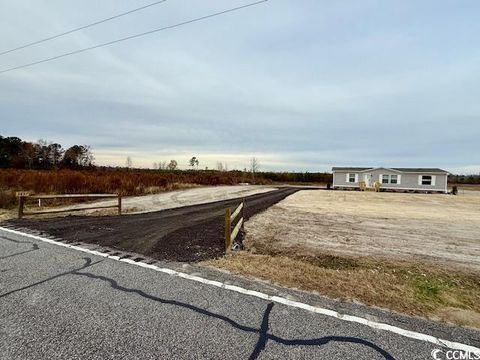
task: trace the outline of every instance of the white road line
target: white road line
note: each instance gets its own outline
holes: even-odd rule
[[[461,343],[445,340],[429,335],[407,330],[394,326],[361,318],[356,316],[341,314],[335,311],[318,307],[276,296],[272,296],[261,292],[246,289],[238,286],[230,285],[217,281],[211,280],[166,268],[162,268],[157,266],[140,262],[136,262],[130,259],[120,259],[120,257],[107,254],[77,246],[67,244],[50,239],[14,230],[8,228],[0,227],[0,230],[17,235],[26,237],[48,243],[57,245],[91,254],[134,265],[197,282],[247,295],[293,307],[302,309],[341,320],[361,324],[376,329],[387,331],[409,338],[427,342],[440,346],[472,353],[480,355],[480,348]]]

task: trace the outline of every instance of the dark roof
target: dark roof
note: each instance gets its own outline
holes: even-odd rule
[[[362,171],[370,169],[372,169],[372,167],[332,167],[332,171],[339,170],[349,170],[358,171]]]
[[[390,168],[386,167],[384,168],[389,169],[396,170],[402,172],[428,173],[447,173],[449,172],[439,168]],[[363,171],[371,169],[376,169],[373,167],[334,167],[333,166],[332,171],[340,171],[344,170],[353,171]]]
[[[396,170],[404,172],[419,172],[438,173],[448,173],[448,171],[438,168],[393,168]]]

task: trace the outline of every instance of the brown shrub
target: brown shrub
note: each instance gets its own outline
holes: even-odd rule
[[[15,206],[17,201],[16,199],[15,192],[11,190],[7,190],[3,189],[0,186],[0,208],[11,208]]]
[[[120,193],[125,196],[134,195],[141,195],[149,193],[165,191],[183,187],[182,184],[210,185],[231,185],[249,181],[248,175],[241,172],[193,171],[159,171],[116,169],[105,169],[73,170],[40,170],[0,169],[0,208],[11,208],[16,202],[15,191],[31,191],[37,194],[88,193]],[[269,183],[268,180],[262,183]]]

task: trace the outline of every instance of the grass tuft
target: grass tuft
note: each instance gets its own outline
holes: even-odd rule
[[[437,279],[425,279],[417,278],[411,283],[414,289],[418,299],[422,301],[437,301],[441,302],[442,298],[441,297],[443,290],[447,288],[446,285]]]

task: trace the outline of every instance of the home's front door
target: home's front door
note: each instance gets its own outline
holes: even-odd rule
[[[371,185],[372,174],[370,173],[366,174],[364,174],[364,181],[367,187],[370,187]]]

